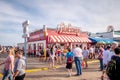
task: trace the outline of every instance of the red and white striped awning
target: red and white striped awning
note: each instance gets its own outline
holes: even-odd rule
[[[48,40],[49,44],[51,42],[63,43],[70,42],[91,42],[88,38],[84,37],[76,36],[62,35],[50,35],[52,36],[48,36]]]

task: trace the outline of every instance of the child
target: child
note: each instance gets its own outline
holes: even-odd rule
[[[69,47],[68,52],[66,55],[66,67],[68,70],[69,76],[71,76],[72,71],[72,67],[73,59],[74,55],[72,51],[71,53],[71,49]]]

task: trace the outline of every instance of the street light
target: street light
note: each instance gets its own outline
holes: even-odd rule
[[[29,36],[28,28],[29,22],[28,20],[27,20],[23,22],[22,25],[23,29],[23,33],[22,37],[24,38],[24,55],[26,59],[27,56],[27,39]]]

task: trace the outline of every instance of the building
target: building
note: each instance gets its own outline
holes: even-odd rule
[[[27,40],[27,47],[28,53],[34,53],[36,54],[41,48],[45,50],[43,51],[45,51],[47,47],[51,47],[53,45],[58,45],[62,47],[63,46],[69,47],[68,46],[71,48],[75,45],[77,44],[81,46],[82,46],[83,49],[84,46],[88,46],[86,45],[91,42],[88,38],[88,36],[87,32],[83,32],[79,29],[81,28],[74,27],[70,24],[66,25],[64,23],[60,23],[62,24],[58,25],[57,29],[47,28],[44,24],[43,29],[37,30],[33,32],[30,33],[30,37]]]
[[[98,33],[100,32],[93,34],[91,34],[90,37],[95,38],[97,37],[106,39],[110,39],[116,41],[120,43],[120,30],[113,30],[115,29],[111,26],[108,26],[107,31],[108,32],[104,32]]]
[[[111,32],[105,32],[93,34],[89,37],[98,37],[111,39],[115,41],[120,42],[120,31],[115,31]]]
[[[19,49],[23,50],[24,46],[24,43],[18,43],[17,46]]]

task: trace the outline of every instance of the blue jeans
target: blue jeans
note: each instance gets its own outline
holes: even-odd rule
[[[4,72],[2,80],[7,80],[8,77],[9,80],[13,80],[12,73],[12,71],[10,70],[4,70]]]
[[[103,59],[100,59],[100,68],[102,71],[104,67],[103,63]]]
[[[80,57],[75,57],[75,63],[77,71],[77,75],[81,75],[82,73],[82,64],[81,66],[82,61]]]

